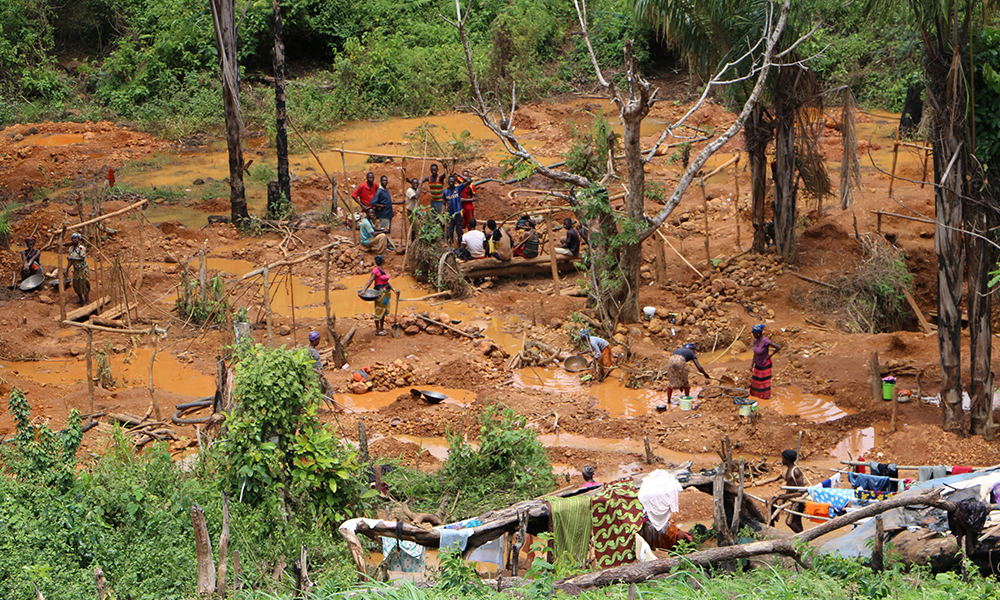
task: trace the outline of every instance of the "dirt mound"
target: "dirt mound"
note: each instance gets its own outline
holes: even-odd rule
[[[412,466],[419,465],[431,468],[438,466],[441,462],[427,450],[415,443],[391,437],[384,437],[369,443],[368,449],[370,454],[374,457],[385,459],[397,459],[405,466]]]
[[[230,211],[231,207],[229,200],[220,197],[206,199],[191,206],[192,209],[206,212],[217,213],[227,213]]]
[[[474,389],[484,384],[487,380],[480,371],[488,367],[468,359],[460,358],[442,366],[430,376],[428,383],[449,388]]]
[[[1000,446],[976,436],[964,438],[944,431],[935,424],[906,425],[895,433],[889,435],[867,455],[870,459],[909,465],[947,465],[960,464],[978,466],[1000,464]]]

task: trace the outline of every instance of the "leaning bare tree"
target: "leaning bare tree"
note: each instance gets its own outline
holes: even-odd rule
[[[219,55],[229,157],[231,209],[231,218],[233,223],[238,225],[248,218],[243,175],[245,168],[242,150],[241,134],[244,127],[241,114],[238,59],[237,52],[237,27],[235,16],[234,0],[210,0],[215,34]]]
[[[621,90],[612,77],[606,78],[597,60],[588,35],[586,7],[582,0],[574,0],[582,32],[598,82],[611,96],[624,126],[623,144],[629,185],[626,196],[624,216],[613,210],[603,184],[576,174],[544,166],[523,147],[514,133],[514,113],[516,105],[516,86],[512,86],[509,111],[496,97],[495,102],[488,101],[481,92],[465,27],[468,11],[463,14],[460,0],[456,0],[456,20],[444,19],[458,29],[464,48],[473,101],[471,109],[503,144],[507,152],[530,165],[537,174],[582,190],[567,195],[581,221],[593,220],[596,224],[589,237],[593,269],[591,276],[600,316],[608,328],[618,321],[635,322],[639,317],[638,295],[642,242],[654,234],[679,203],[683,195],[707,159],[738,132],[756,105],[775,61],[783,57],[775,51],[787,21],[791,1],[785,0],[777,11],[768,10],[761,36],[739,59],[723,66],[709,82],[695,106],[667,130],[645,157],[640,144],[640,125],[656,102],[656,89],[638,73],[637,60],[631,55],[631,41],[625,42],[625,84]],[[711,91],[718,87],[755,79],[754,87],[736,120],[725,132],[707,144],[685,171],[666,205],[652,218],[644,213],[645,176],[644,165],[651,159],[668,136],[701,107]],[[751,61],[753,66],[742,76],[726,80],[731,68],[740,61]]]

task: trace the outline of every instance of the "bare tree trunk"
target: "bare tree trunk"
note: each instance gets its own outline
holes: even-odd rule
[[[208,532],[204,513],[201,507],[196,504],[191,506],[191,515],[195,540],[198,570],[198,595],[205,595],[214,593],[216,589],[216,574],[213,562],[213,557],[210,537]]]
[[[240,225],[248,216],[243,178],[245,166],[242,152],[241,135],[243,128],[241,112],[239,82],[239,70],[237,52],[237,35],[235,17],[234,0],[211,0],[211,5],[217,45],[219,51],[229,159],[231,207],[231,220],[236,225]]]
[[[969,394],[971,399],[970,434],[981,435],[986,433],[989,414],[992,408],[992,392],[988,384],[991,369],[992,333],[991,313],[992,309],[991,295],[988,287],[989,273],[996,263],[997,254],[993,246],[982,238],[971,234],[988,235],[989,227],[985,210],[978,203],[969,201],[966,205],[966,227],[971,233],[965,237],[969,260],[967,285],[970,343],[970,369],[971,373]]]
[[[795,142],[795,79],[797,75],[792,69],[782,68],[778,73],[775,106],[775,185],[775,241],[778,253],[783,257],[787,264],[795,260],[796,193],[795,173],[796,169]]]
[[[275,92],[276,124],[276,138],[277,170],[278,184],[280,193],[284,195],[288,202],[291,202],[290,178],[288,156],[288,141],[286,127],[285,58],[283,39],[281,6],[278,0],[272,0],[274,15],[274,41],[275,45],[274,64]]]
[[[747,120],[743,131],[745,144],[749,159],[751,174],[751,187],[752,209],[751,217],[753,232],[753,236],[751,248],[752,252],[759,254],[766,250],[766,242],[764,229],[766,206],[766,183],[767,179],[766,148],[771,137],[770,124],[765,122],[763,107],[758,104],[752,110]]]

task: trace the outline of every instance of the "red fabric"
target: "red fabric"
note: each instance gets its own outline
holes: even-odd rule
[[[355,188],[351,195],[354,199],[358,200],[364,207],[370,206],[371,201],[378,189],[378,185],[373,183],[370,187],[366,181]]]
[[[109,183],[109,187],[114,187],[116,179],[115,178],[115,174],[113,168],[109,168],[106,176]]]
[[[462,210],[462,226],[463,230],[470,230],[469,222],[474,216],[474,204],[471,202],[467,202],[463,201],[461,204]]]
[[[951,469],[951,474],[954,475],[960,474],[969,473],[973,472],[973,468],[966,466],[953,466]]]
[[[867,473],[866,472],[866,467],[864,466],[859,466],[861,465],[857,466],[855,472],[861,474]],[[864,456],[860,456],[857,460],[860,462],[864,462],[865,461],[865,457]]]

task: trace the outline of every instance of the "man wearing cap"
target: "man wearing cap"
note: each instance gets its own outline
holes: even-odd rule
[[[72,244],[67,257],[70,265],[72,266],[72,283],[74,291],[79,295],[79,304],[83,305],[89,302],[89,293],[90,289],[89,274],[89,266],[86,260],[86,249],[81,234],[77,233],[72,233],[71,240]]]
[[[594,356],[595,366],[598,381],[603,381],[607,374],[613,367],[613,357],[609,342],[602,338],[595,336],[591,336],[587,329],[581,329],[580,334],[581,338],[588,346],[592,355]]]
[[[321,337],[320,333],[316,331],[311,331],[308,335],[309,345],[308,350],[310,355],[314,361],[314,369],[320,380],[321,388],[321,392],[324,397],[332,399],[332,388],[323,374],[323,362],[318,348]]]
[[[667,403],[670,404],[674,389],[683,390],[685,396],[690,395],[690,384],[688,378],[689,370],[686,362],[693,362],[694,365],[704,377],[709,378],[709,376],[698,361],[696,353],[696,346],[692,343],[685,343],[682,348],[675,350],[668,361],[667,368],[669,383],[667,389]]]
[[[32,236],[25,239],[26,248],[21,254],[22,259],[21,276],[21,282],[26,279],[41,272],[40,258],[41,252],[34,248],[36,238]]]
[[[795,450],[787,449],[782,452],[782,464],[785,468],[785,487],[803,488],[807,485],[802,471],[796,466],[797,454]],[[775,507],[780,506],[783,502],[802,495],[802,489],[790,490],[773,497],[768,504],[768,511],[773,516],[768,524],[772,526],[777,517],[773,512]],[[786,523],[794,533],[800,533],[803,529],[802,519],[799,515],[788,513]],[[803,503],[799,502],[791,505],[790,510],[801,514],[805,507]]]

